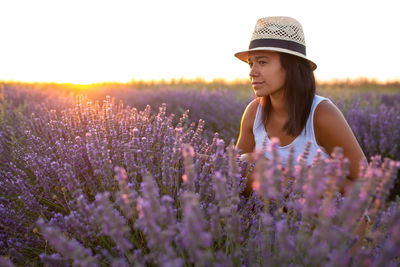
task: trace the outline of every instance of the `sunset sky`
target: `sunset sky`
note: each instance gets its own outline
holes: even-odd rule
[[[248,77],[248,66],[235,58],[232,54],[247,48],[257,19],[261,17],[280,15],[291,16],[302,23],[305,34],[308,57],[317,63],[316,78],[320,80],[366,77],[381,80],[400,80],[400,42],[397,0],[363,1],[342,0],[332,1],[311,0],[275,1],[265,1],[205,0],[201,1],[179,0],[104,1],[100,0],[59,0],[43,1],[1,0],[0,34],[0,80],[79,83],[84,84],[108,81],[126,82],[132,79],[151,79],[192,78],[201,77],[206,79],[223,78],[229,80]]]

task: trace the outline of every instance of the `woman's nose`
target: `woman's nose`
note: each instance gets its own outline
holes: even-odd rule
[[[258,75],[258,73],[257,68],[253,65],[250,70],[249,75],[250,77],[254,77]]]

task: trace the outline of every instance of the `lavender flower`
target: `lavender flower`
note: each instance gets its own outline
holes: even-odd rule
[[[53,227],[48,227],[43,219],[38,219],[37,223],[41,233],[50,243],[50,244],[66,258],[72,261],[75,266],[98,266],[97,260],[93,256],[90,250],[86,248],[74,239],[68,240],[61,234],[60,230]]]
[[[1,257],[0,255],[0,265],[6,267],[14,267],[14,263],[13,265],[12,262],[8,259],[4,257]]]
[[[183,228],[180,234],[180,238],[185,249],[186,249],[189,256],[189,261],[199,266],[206,266],[211,260],[211,254],[209,250],[211,243],[211,237],[210,233],[205,230],[206,223],[204,219],[203,215],[200,209],[198,201],[196,197],[192,192],[188,191],[183,196],[183,225],[182,223]]]
[[[173,263],[177,266],[182,265],[182,261],[178,257],[172,246],[174,239],[177,234],[177,229],[174,212],[171,207],[173,199],[168,196],[164,196],[159,201],[159,196],[158,189],[154,181],[150,176],[146,176],[144,181],[142,184],[142,196],[137,203],[137,208],[139,217],[136,223],[138,227],[142,230],[147,238],[147,244],[152,251],[151,259],[159,265],[168,266]]]

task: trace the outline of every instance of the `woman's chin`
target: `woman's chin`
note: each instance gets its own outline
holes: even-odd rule
[[[255,96],[257,97],[261,97],[265,95],[261,94],[261,93],[262,92],[254,90]]]

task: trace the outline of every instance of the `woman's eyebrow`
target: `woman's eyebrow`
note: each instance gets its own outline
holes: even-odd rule
[[[258,56],[254,58],[256,59],[254,60],[258,60],[262,58],[267,58],[267,59],[270,57],[266,56]],[[250,57],[249,59],[248,57],[247,62],[251,62],[252,61]]]
[[[254,59],[258,60],[262,58],[268,58],[268,56],[258,56]]]

